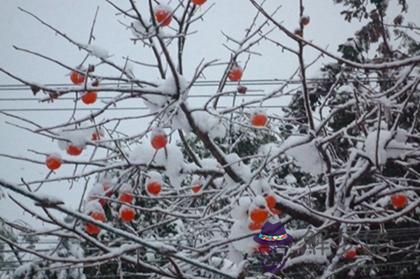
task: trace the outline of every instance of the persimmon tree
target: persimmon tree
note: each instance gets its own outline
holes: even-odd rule
[[[242,38],[226,37],[231,58],[227,61],[203,61],[195,67],[194,76],[185,76],[185,66],[190,54],[183,52],[192,28],[198,20],[206,20],[206,13],[213,6],[211,0],[143,1],[128,0],[125,4],[115,1],[106,1],[120,14],[121,20],[133,33],[131,41],[155,58],[153,64],[137,61],[111,59],[106,51],[94,44],[94,19],[87,44],[78,42],[28,10],[20,10],[86,54],[85,60],[68,65],[48,55],[19,47],[14,48],[58,64],[69,73],[69,80],[73,85],[60,88],[33,83],[1,66],[0,71],[28,86],[41,102],[51,105],[65,97],[74,97],[74,110],[70,119],[58,125],[42,126],[29,119],[1,112],[20,124],[13,125],[52,140],[57,146],[57,155],[36,150],[37,158],[25,158],[6,153],[3,157],[45,165],[47,176],[43,180],[0,181],[0,186],[14,202],[41,222],[47,223],[52,229],[29,228],[4,219],[0,240],[13,249],[17,260],[30,255],[32,261],[13,272],[16,278],[38,277],[81,278],[95,274],[130,275],[139,278],[239,278],[263,275],[256,257],[261,250],[252,238],[267,220],[284,223],[295,241],[285,256],[287,261],[282,272],[292,278],[346,278],[387,274],[380,266],[405,261],[411,262],[398,276],[411,276],[419,258],[418,232],[409,229],[419,225],[419,127],[419,61],[418,27],[411,23],[404,24],[404,15],[408,9],[406,1],[398,1],[402,12],[394,19],[388,19],[388,1],[332,0],[343,7],[343,16],[350,23],[358,19],[364,26],[338,48],[338,54],[327,50],[322,42],[306,38],[305,30],[314,24],[305,12],[303,0],[295,1],[299,8],[295,30],[288,30],[280,20],[281,7],[270,10],[263,1],[249,0],[256,12]],[[296,71],[283,85],[252,99],[226,107],[220,105],[221,98],[249,93],[241,81],[262,43],[268,44],[272,50],[288,52],[296,57]],[[70,208],[59,198],[38,193],[45,184],[59,181],[85,184],[79,208]],[[191,103],[190,93],[194,85],[215,67],[224,67],[217,88],[203,106]],[[143,113],[106,119],[101,117],[112,107],[133,99],[142,100],[149,110]],[[57,246],[47,253],[22,245],[11,232],[20,237],[30,234],[59,238]],[[103,92],[113,93],[113,99],[101,102],[99,110],[80,116],[78,104],[92,105]],[[322,58],[326,61],[322,67],[319,79],[309,82],[306,69]],[[118,131],[119,123],[137,118],[141,123],[131,135]],[[134,76],[129,64],[154,72],[159,81]],[[267,104],[282,104],[284,99],[291,102],[281,113],[263,108]],[[42,214],[14,198],[18,195],[26,197],[42,209]],[[304,52],[309,49],[319,52],[316,61],[305,61]],[[75,167],[71,175],[60,172],[65,165]],[[411,233],[403,236],[389,233],[402,228]],[[110,67],[112,73],[105,75],[97,73],[103,67]],[[287,35],[288,43],[276,39],[278,34]],[[89,160],[79,160],[78,155],[89,153]],[[227,84],[238,85],[234,91],[227,89]]]

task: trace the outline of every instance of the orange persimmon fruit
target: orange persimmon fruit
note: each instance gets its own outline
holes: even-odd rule
[[[168,8],[160,6],[161,7],[156,8],[154,15],[157,22],[162,26],[167,26],[171,23],[172,19],[171,11]]]
[[[85,80],[85,76],[76,71],[72,71],[70,75],[70,78],[73,84],[78,85],[82,84]]]
[[[406,195],[405,194],[397,193],[398,194],[394,194],[391,196],[391,200],[392,206],[396,209],[400,209],[404,208],[407,204],[408,203],[408,199]]]
[[[196,185],[195,183],[192,187],[192,192],[197,193],[201,191],[201,186],[202,188],[201,184],[197,183]]]
[[[56,170],[61,167],[62,163],[62,160],[60,155],[56,154],[49,154],[51,155],[47,156],[45,163],[48,169],[52,170]]]
[[[253,231],[260,230],[261,230],[261,229],[263,225],[263,223],[261,223],[251,222],[248,226],[249,230]]]
[[[264,223],[268,217],[269,215],[268,211],[266,209],[258,208],[254,208],[250,213],[250,218],[253,222],[260,223]]]
[[[256,128],[260,128],[265,127],[268,121],[268,119],[265,113],[259,112],[255,113],[251,116],[251,122],[252,126]]]
[[[66,149],[66,151],[69,155],[73,156],[77,156],[81,154],[83,149],[81,147],[71,144],[69,144]]]
[[[200,5],[204,4],[207,0],[192,0],[192,3],[196,5]]]
[[[239,66],[234,66],[229,70],[228,75],[228,77],[230,81],[237,81],[241,80],[243,73],[243,69]]]
[[[92,133],[91,138],[91,140],[94,141],[100,140],[103,136],[104,138],[104,133],[100,130],[96,130]]]
[[[122,206],[119,212],[119,217],[122,221],[126,222],[130,222],[134,220],[135,218],[135,210],[133,208],[125,206]]]
[[[155,131],[152,133],[151,144],[153,148],[157,150],[165,147],[166,146],[168,141],[167,136],[163,131],[159,130],[160,131]]]
[[[95,103],[97,99],[97,92],[93,91],[86,91],[81,98],[82,102],[87,105],[89,105]]]
[[[101,228],[96,225],[91,223],[87,223],[85,226],[85,228],[86,232],[92,235],[94,235],[98,234],[101,230]],[[101,212],[92,212],[90,215],[91,218],[98,221],[105,222],[106,220],[105,214]]]
[[[123,192],[119,194],[119,201],[122,202],[128,203],[132,203],[134,199],[134,195],[130,192]]]
[[[357,252],[356,249],[352,248],[348,250],[344,253],[343,258],[347,260],[351,260],[355,258],[357,256]]]
[[[268,207],[273,214],[278,215],[282,212],[280,210],[276,208],[277,201],[275,196],[273,195],[269,195],[265,197],[266,202]]]
[[[152,194],[150,195],[158,196],[160,194],[161,190],[161,183],[157,181],[151,181],[147,184],[146,188],[148,193]]]

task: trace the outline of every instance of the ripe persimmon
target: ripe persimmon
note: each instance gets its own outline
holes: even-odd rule
[[[357,256],[357,252],[356,249],[352,248],[348,250],[344,253],[343,258],[347,260],[351,260],[355,258]]]
[[[162,6],[160,6],[156,8],[154,15],[157,22],[158,23],[162,26],[167,26],[171,23],[172,19],[172,17],[171,12],[169,8]]]
[[[273,214],[278,215],[282,212],[280,210],[276,208],[277,201],[275,196],[273,195],[269,195],[265,197],[266,202],[268,207]]]
[[[86,91],[81,98],[82,102],[87,105],[89,105],[95,103],[97,99],[97,93],[94,91]]]
[[[201,186],[202,188],[201,184],[197,183],[198,184],[194,184],[192,187],[192,191],[195,193],[197,193],[201,191]]]
[[[252,126],[256,128],[260,128],[265,127],[268,121],[268,119],[265,113],[259,112],[255,113],[251,116],[251,122]]]
[[[73,156],[77,156],[81,154],[83,149],[83,148],[80,147],[73,144],[69,144],[66,149],[66,151],[69,155]]]
[[[254,231],[261,230],[261,229],[263,225],[263,223],[261,223],[251,222],[248,226],[249,230]]]
[[[243,69],[239,66],[234,66],[229,70],[228,75],[228,77],[230,81],[240,81],[242,77],[243,71]]]
[[[200,5],[204,4],[207,0],[192,0],[192,3],[196,5]]]
[[[104,133],[100,130],[96,130],[92,133],[91,138],[91,140],[94,141],[100,140],[103,136],[104,138]]]
[[[98,234],[101,230],[101,228],[96,225],[91,223],[87,223],[85,226],[85,228],[86,232],[92,235],[94,235]],[[91,219],[92,218],[98,221],[105,222],[106,220],[105,214],[101,212],[97,212],[95,211],[90,214]]]
[[[124,206],[122,206],[119,211],[119,217],[122,221],[126,222],[130,222],[134,220],[135,218],[135,214],[136,214],[134,209],[130,207]]]
[[[270,246],[266,244],[260,244],[257,249],[258,249],[258,252],[263,253],[269,253],[270,249]]]
[[[78,85],[82,84],[85,80],[85,76],[76,71],[72,71],[70,75],[70,78],[73,84]]]
[[[132,203],[132,202],[134,199],[134,195],[130,192],[123,192],[119,194],[119,201],[122,202],[128,203]]]
[[[45,163],[48,169],[53,170],[59,169],[62,164],[62,160],[60,155],[56,154],[49,154],[51,155],[47,156]]]
[[[269,215],[268,211],[266,209],[258,208],[254,208],[250,213],[250,217],[253,222],[260,223],[264,223],[268,217]]]
[[[274,195],[269,195],[265,197],[266,202],[268,207],[271,208],[275,207],[276,205],[277,200],[276,199]]]
[[[157,196],[160,194],[161,190],[161,183],[157,181],[150,181],[146,186],[147,192],[152,195]]]
[[[407,204],[408,203],[408,199],[406,195],[404,194],[398,193],[391,195],[391,202],[394,209],[400,209],[404,208]]]
[[[151,144],[153,148],[157,150],[163,148],[167,145],[168,140],[166,135],[164,131],[159,129],[156,130],[152,132]]]

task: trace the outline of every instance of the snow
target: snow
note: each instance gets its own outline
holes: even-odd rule
[[[99,46],[90,44],[82,44],[82,45],[91,55],[96,57],[100,59],[105,59],[110,57],[110,56],[109,52],[105,49]]]
[[[148,174],[148,178],[146,184],[150,183],[151,182],[157,182],[162,184],[163,182],[162,177],[159,172],[153,171],[149,171]]]
[[[288,185],[290,185],[296,183],[297,183],[297,181],[296,177],[292,174],[288,174],[285,178],[286,181]]]
[[[182,152],[179,147],[174,144],[167,144],[166,147],[158,150],[153,149],[148,142],[139,145],[136,149],[132,151],[129,157],[132,162],[136,164],[143,164],[147,165],[152,161],[153,165],[165,167],[165,173],[168,177],[171,183],[175,188],[179,188],[185,176],[180,173],[185,165],[184,158]]]
[[[78,259],[82,259],[84,256],[84,251],[78,243],[73,243],[69,241],[69,251],[74,257]]]
[[[407,141],[409,133],[406,131],[401,129],[397,129],[397,132],[394,137],[395,141],[399,142],[400,143],[405,143]]]
[[[259,195],[260,196],[256,196],[253,200],[252,204],[250,208],[250,210],[255,209],[253,208],[267,207],[266,201],[265,201],[264,197],[263,197]]]
[[[144,104],[148,107],[151,113],[155,113],[159,111],[167,104],[168,100],[167,96],[166,96],[159,94],[152,94],[148,95],[144,95],[145,101],[144,99]]]
[[[65,150],[69,144],[69,142],[79,147],[84,147],[89,140],[90,142],[90,139],[92,134],[95,130],[94,128],[88,129],[80,128],[82,129],[72,130],[68,130],[64,131],[64,130],[59,133],[59,137],[64,139],[66,140],[58,140],[58,144],[60,148],[60,149]]]
[[[392,107],[393,103],[390,99],[384,96],[382,97],[381,97],[377,99],[378,103],[382,104],[384,107],[388,108]]]
[[[158,11],[164,11],[170,13],[172,13],[172,8],[170,6],[162,4],[160,4],[156,6],[155,10]]]
[[[303,238],[308,234],[310,234],[309,229],[296,229],[292,230],[287,230],[287,233],[292,236],[295,241],[299,239]]]
[[[50,156],[58,159],[62,159],[62,157],[59,153],[53,152],[48,155]]]
[[[256,195],[271,194],[272,192],[271,186],[269,182],[269,178],[262,178],[260,179],[255,179],[251,182],[250,187],[252,190]]]
[[[201,131],[207,134],[211,139],[220,138],[224,138],[226,135],[227,129],[224,124],[221,116],[217,116],[217,112],[210,113],[206,111],[201,110],[199,111],[192,111],[192,115],[194,122]]]
[[[238,204],[232,208],[231,214],[232,218],[233,218],[239,221],[242,220],[242,221],[247,219],[248,218],[248,214],[247,211],[249,208],[252,202],[251,198],[249,197],[242,197],[238,200]]]
[[[128,210],[133,211],[135,210],[131,207],[126,205],[122,205],[119,210],[119,214],[121,215],[121,212]]]
[[[174,246],[167,244],[164,243],[159,241],[151,241],[154,246],[158,249],[160,253],[165,254],[173,254],[177,252],[177,250]]]
[[[284,267],[284,269],[297,264],[308,264],[312,263],[317,264],[326,264],[328,263],[328,259],[325,256],[316,254],[318,255],[304,255],[295,257],[291,259],[288,259]]]
[[[104,196],[106,192],[109,189],[105,189],[104,184],[102,183],[95,183],[90,190],[87,195],[87,199],[89,200],[96,199],[99,197]]]
[[[278,152],[279,150],[279,145],[275,143],[269,143],[261,146],[258,150],[258,154],[265,156],[274,154]]]
[[[201,176],[197,175],[193,175],[191,181],[191,185],[198,185],[196,184],[203,185],[205,183],[205,179]]]
[[[31,271],[34,267],[33,263],[31,262],[27,262],[29,263],[24,263],[16,268],[15,273],[14,271],[14,276],[15,278],[20,277],[25,278],[29,275]]]
[[[63,200],[60,199],[55,196],[43,193],[38,193],[38,197],[42,199],[42,204],[62,204],[64,203]]]
[[[93,212],[104,213],[104,210],[100,203],[96,200],[91,200],[93,201],[89,201],[84,204],[83,212],[86,214],[89,214]]]
[[[144,95],[145,101],[144,99],[144,104],[148,107],[151,113],[157,112],[171,102],[173,96],[177,94],[176,83],[175,79],[172,75],[168,75],[167,79],[158,79],[155,83],[159,85],[158,90],[163,94],[156,94]],[[185,100],[188,96],[188,92],[187,88],[188,82],[183,76],[178,74],[178,78],[180,89],[181,96],[181,100]],[[168,109],[167,113],[166,111],[167,120],[172,118],[172,113],[171,113],[173,109]]]
[[[188,133],[192,130],[187,118],[186,118],[185,114],[181,109],[177,109],[177,110],[173,112],[172,116],[173,117],[169,119],[172,129],[178,129],[182,130],[187,133]]]
[[[61,270],[57,276],[58,279],[64,279],[68,277],[67,270]]]
[[[221,170],[222,168],[218,161],[216,159],[212,158],[205,158],[200,160],[200,163],[203,169],[214,170]]]
[[[156,259],[155,257],[155,253],[153,252],[148,251],[145,255],[145,256],[147,260],[148,261],[150,262],[155,260]]]
[[[237,153],[231,153],[226,155],[225,154],[225,159],[229,165],[233,170],[236,173],[245,181],[247,181],[251,179],[252,175],[250,166],[242,162],[242,160]],[[226,175],[227,176],[225,176],[228,181],[231,181],[230,177]],[[230,185],[235,185],[235,183],[227,183]]]
[[[258,245],[253,239],[251,236],[250,237],[244,238],[240,240],[234,241],[231,244],[232,247],[243,254],[252,254]],[[234,221],[236,222],[232,225],[230,233],[229,238],[237,238],[252,233],[248,228],[248,227],[243,224],[243,222],[239,221]]]
[[[306,143],[295,146],[285,151],[286,155],[293,157],[295,161],[296,165],[300,167],[302,171],[309,173],[314,176],[322,174],[325,168],[324,163],[315,145],[315,141],[313,140],[310,142]],[[289,136],[283,143],[280,148],[287,146],[293,145],[301,140],[305,139],[305,136]]]
[[[174,76],[170,75],[165,80],[159,79],[155,83],[159,85],[157,90],[162,94],[157,94],[143,95],[144,99],[144,103],[151,113],[155,113],[159,112],[164,108],[166,108],[161,118],[161,127],[171,127],[172,130],[180,129],[187,133],[188,133],[192,130],[186,116],[179,106],[182,102],[188,107],[187,99],[189,91],[188,88],[189,83],[183,76],[178,74],[179,88],[180,95],[177,100],[173,97],[178,93]],[[193,111],[191,115],[199,120],[194,122],[198,125],[202,123],[209,123],[208,125],[204,124],[203,128],[205,128],[211,138],[222,137],[225,135],[225,131],[224,127],[219,125],[221,121],[219,117],[214,116],[206,112]],[[202,122],[204,118],[206,122]]]
[[[210,259],[210,264],[217,268],[218,268],[223,272],[225,272],[231,275],[231,276],[238,277],[243,269],[245,264],[246,264],[246,261],[242,261],[238,264],[236,264],[228,259],[224,258],[216,257],[215,256]]]
[[[119,188],[119,192],[121,193],[130,192],[130,194],[133,190],[133,189],[131,185],[127,183],[125,183]]]
[[[173,75],[168,75],[166,79],[162,80],[160,84],[159,88],[162,92],[163,93],[168,95],[172,95],[172,96],[177,94],[176,85],[176,81]],[[188,90],[187,92],[188,81],[182,75],[178,74],[177,76],[179,84],[179,88],[181,95],[185,99],[187,96]]]
[[[402,130],[398,130],[394,139],[392,131],[380,130],[379,135],[378,145],[377,147],[378,131],[374,130],[369,133],[366,138],[364,147],[367,155],[372,162],[376,164],[376,149],[378,153],[377,160],[378,165],[384,165],[387,161],[389,159],[402,157],[407,151],[413,148],[413,145],[405,142],[407,138],[407,133]]]

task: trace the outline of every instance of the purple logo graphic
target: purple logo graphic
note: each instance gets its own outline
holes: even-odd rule
[[[260,233],[254,236],[253,240],[260,244],[259,253],[257,256],[261,263],[265,272],[276,273],[281,270],[284,266],[287,260],[286,255],[289,247],[293,240],[292,236],[288,235],[284,227],[280,222],[273,224],[267,221],[263,226]]]

